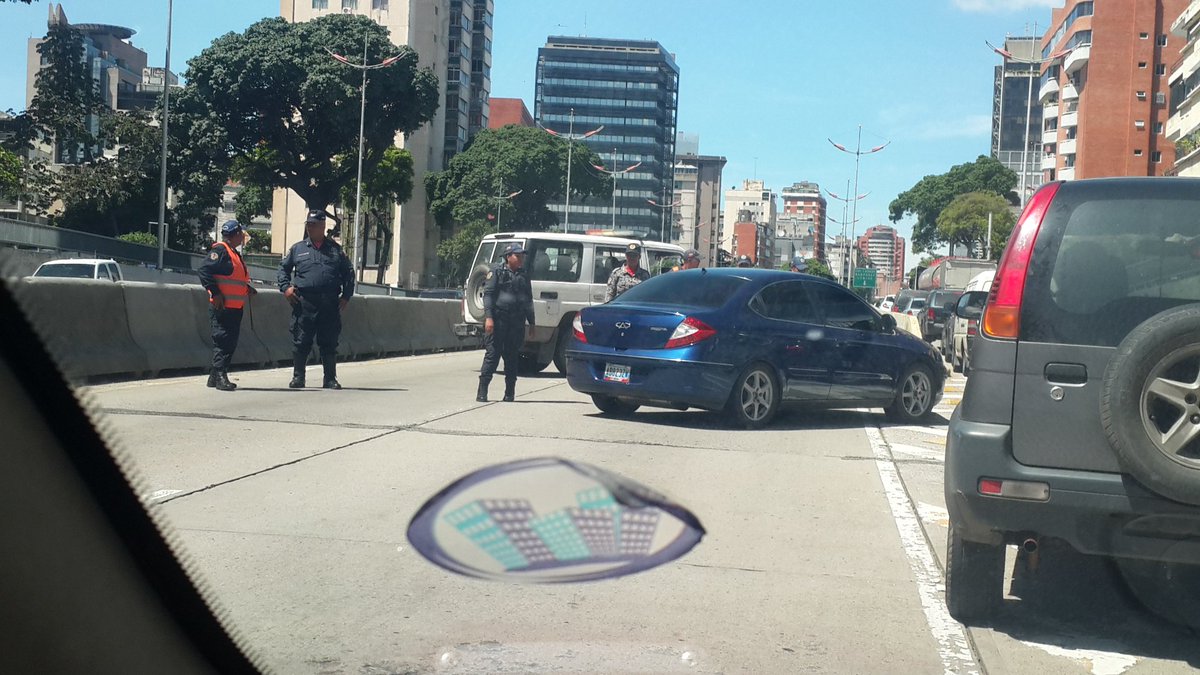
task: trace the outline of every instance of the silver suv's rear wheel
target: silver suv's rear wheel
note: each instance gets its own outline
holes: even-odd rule
[[[964,540],[952,520],[947,542],[946,584],[946,603],[950,615],[960,622],[969,623],[985,620],[996,613],[1003,601],[1005,550],[1004,545],[989,545]]]

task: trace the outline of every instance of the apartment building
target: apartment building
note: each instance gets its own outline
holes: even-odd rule
[[[1174,144],[1165,139],[1165,126],[1168,115],[1168,68],[1178,60],[1184,40],[1170,35],[1170,26],[1183,12],[1189,0],[1126,0],[1119,2],[1068,0],[1062,8],[1053,10],[1051,26],[1041,39],[1042,77],[1037,100],[1043,107],[1043,176],[1045,180],[1089,178],[1111,176],[1157,176],[1172,171],[1176,156]]]
[[[1200,88],[1200,0],[1193,0],[1171,25],[1170,38],[1182,41],[1179,58],[1168,68],[1170,108],[1165,131],[1166,139],[1176,146],[1175,174],[1183,176],[1200,177],[1200,95],[1196,95]]]

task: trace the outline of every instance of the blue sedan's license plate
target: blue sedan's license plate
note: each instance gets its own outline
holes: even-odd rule
[[[630,379],[630,366],[615,364],[606,364],[604,376],[604,380],[621,383],[628,384]]]

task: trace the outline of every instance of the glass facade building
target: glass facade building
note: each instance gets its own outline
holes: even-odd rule
[[[672,215],[647,203],[671,204],[674,200],[673,187],[679,76],[679,69],[672,55],[658,42],[593,38],[550,37],[545,46],[539,49],[536,78],[535,118],[540,125],[563,135],[571,133],[572,115],[574,122],[573,134],[579,135],[603,126],[603,130],[582,142],[599,155],[606,166],[624,168],[641,161],[637,170],[623,175],[617,181],[616,228],[655,240],[670,239]],[[570,230],[576,232],[612,230],[613,211],[610,199],[571,200]],[[564,223],[563,203],[551,207]]]

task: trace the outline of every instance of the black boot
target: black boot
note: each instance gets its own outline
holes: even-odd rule
[[[218,372],[215,368],[210,371],[210,373],[208,377],[206,387],[213,388],[217,387],[218,381]]]
[[[478,385],[476,401],[479,402],[488,402],[487,393],[490,381],[486,381],[481,378]]]
[[[336,354],[326,355],[322,353],[322,362],[324,373],[324,378],[323,387],[327,389],[333,389],[338,390],[342,388],[336,377]]]
[[[215,388],[221,391],[231,391],[236,390],[237,385],[229,380],[225,370],[216,371],[217,381]]]
[[[293,376],[288,386],[293,389],[305,387],[305,371],[308,354],[304,352],[295,351],[293,358]]]
[[[502,400],[505,402],[513,402],[515,399],[515,382],[506,381],[505,386],[505,392]]]

